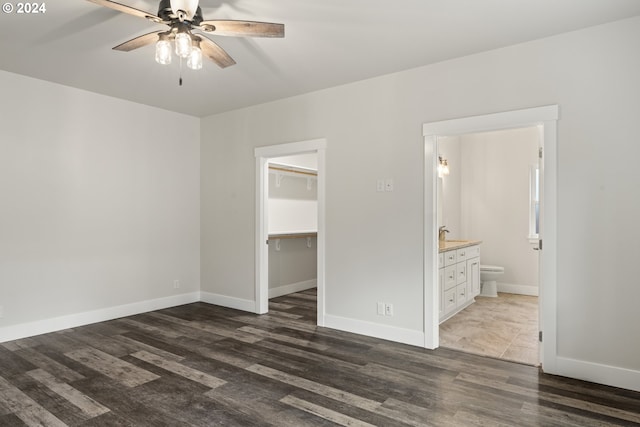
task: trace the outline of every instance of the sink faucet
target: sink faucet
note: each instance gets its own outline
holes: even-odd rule
[[[446,226],[442,226],[440,227],[439,228],[439,240],[440,242],[444,242],[445,240],[445,233],[447,233],[450,231],[446,229]]]

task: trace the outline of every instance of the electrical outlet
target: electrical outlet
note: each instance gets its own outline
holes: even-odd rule
[[[394,191],[394,182],[392,178],[387,178],[385,182],[385,188],[387,192],[391,192]]]
[[[385,304],[385,316],[393,316],[393,304]]]
[[[173,283],[174,285],[174,289],[179,289],[181,286],[180,280],[176,279],[176,281],[175,279]]]
[[[385,315],[385,304],[381,302],[378,302],[377,305],[377,314],[383,316]]]

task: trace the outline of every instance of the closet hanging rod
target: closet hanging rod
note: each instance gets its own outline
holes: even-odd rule
[[[291,168],[279,167],[270,165],[269,168],[270,170],[274,170],[276,171],[293,173],[311,176],[317,176],[317,172],[311,172],[303,171]]]

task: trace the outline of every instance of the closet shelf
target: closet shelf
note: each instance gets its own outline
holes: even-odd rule
[[[308,238],[313,238],[317,237],[317,232],[295,232],[291,233],[269,234],[269,240],[284,239]]]
[[[270,164],[268,169],[278,172],[283,172],[303,175],[317,177],[317,171],[300,167],[293,167],[293,166]]]

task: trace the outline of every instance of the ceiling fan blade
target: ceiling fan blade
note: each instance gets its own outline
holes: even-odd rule
[[[113,48],[113,50],[128,52],[135,49],[151,44],[157,41],[159,37],[158,34],[164,31],[157,31],[155,32],[149,33],[135,38],[125,42]]]
[[[87,0],[98,5],[113,9],[120,12],[143,18],[159,23],[163,22],[163,20],[153,14],[118,3],[110,0]]]
[[[200,47],[204,55],[209,59],[215,63],[222,68],[226,68],[227,67],[235,64],[236,62],[229,56],[227,52],[214,42],[208,38],[200,34],[196,36],[200,38]]]
[[[284,24],[249,21],[231,20],[211,20],[207,21],[203,21],[199,24],[202,30],[208,32],[218,35],[229,36],[269,37],[284,37]]]

